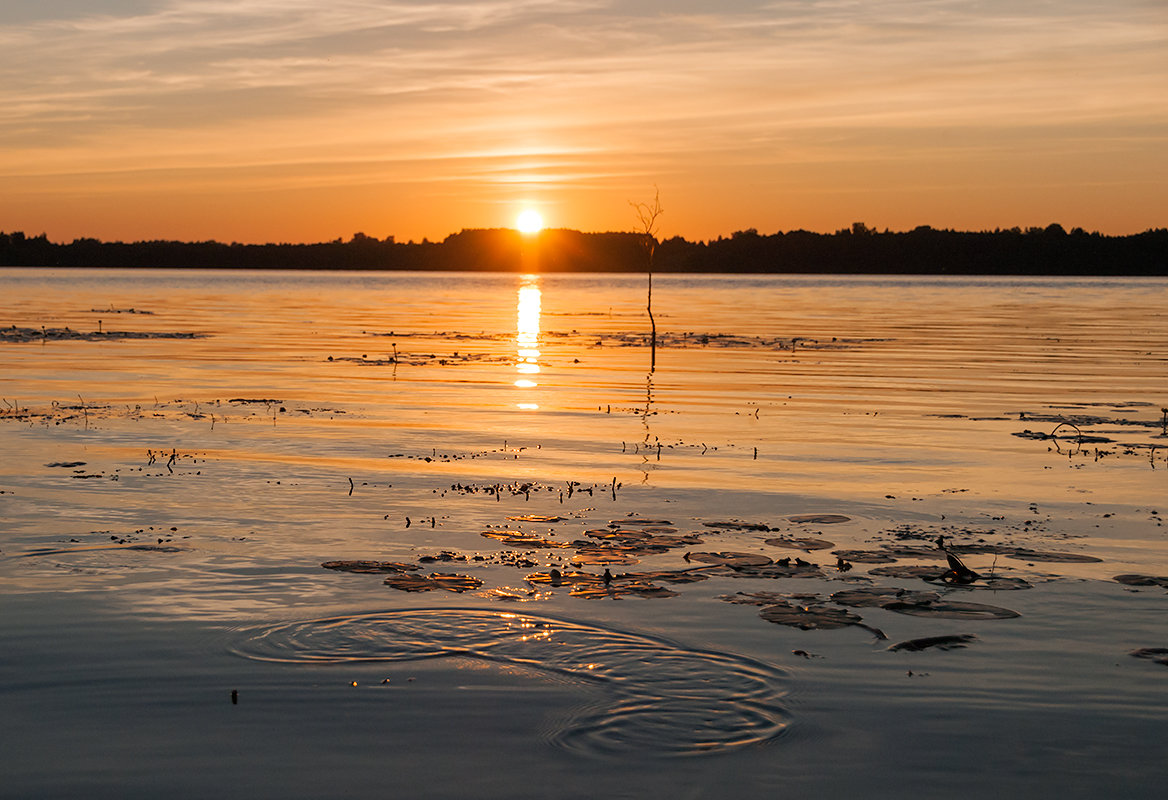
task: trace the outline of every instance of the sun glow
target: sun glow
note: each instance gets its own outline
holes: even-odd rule
[[[536,211],[532,209],[526,209],[519,214],[516,222],[516,226],[519,231],[526,234],[538,233],[543,227],[543,220],[541,215]]]

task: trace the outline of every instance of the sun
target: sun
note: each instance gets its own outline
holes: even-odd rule
[[[543,220],[541,215],[536,211],[532,209],[526,209],[520,213],[516,221],[516,226],[519,231],[526,234],[538,233],[543,227]]]

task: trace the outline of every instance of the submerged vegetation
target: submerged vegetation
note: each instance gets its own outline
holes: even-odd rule
[[[827,234],[799,230],[766,235],[750,229],[704,242],[675,237],[657,242],[652,254],[653,273],[1011,274],[1168,275],[1168,227],[1125,236],[1108,236],[1075,228],[1068,233],[1061,225],[976,232],[944,230],[921,226],[909,232],[878,231],[858,222],[851,227]],[[357,233],[351,239],[309,244],[272,243],[262,244],[163,241],[109,242],[84,237],[68,243],[52,243],[44,234],[30,238],[21,232],[0,233],[0,266],[415,270],[528,271],[535,265],[539,272],[644,272],[646,231],[589,233],[565,229],[547,230],[530,237],[511,229],[467,229],[449,236],[441,242],[398,242],[391,235],[383,240]]]

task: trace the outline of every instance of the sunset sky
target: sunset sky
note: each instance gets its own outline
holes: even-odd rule
[[[462,228],[512,226],[523,208],[536,208],[549,226],[595,231],[633,228],[630,200],[648,200],[660,188],[663,234],[702,240],[742,229],[831,231],[857,222],[900,231],[923,224],[972,230],[1060,223],[1119,235],[1168,225],[1168,4],[1163,0],[779,0],[770,2],[673,0],[483,0],[479,2],[383,2],[379,0],[4,0],[0,11],[0,230],[47,234],[52,238],[320,241],[362,233],[405,240],[439,239]]]

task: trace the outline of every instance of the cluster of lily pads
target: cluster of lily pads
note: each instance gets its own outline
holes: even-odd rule
[[[460,592],[481,588],[482,580],[468,575],[434,572],[427,576],[415,575],[424,562],[486,562],[521,567],[538,566],[535,550],[575,550],[566,567],[528,574],[525,579],[532,595],[543,587],[568,589],[572,596],[595,598],[628,595],[659,598],[677,595],[663,585],[702,581],[714,576],[747,579],[826,578],[833,568],[838,574],[852,569],[851,561],[883,565],[903,557],[938,557],[938,548],[897,544],[876,550],[834,550],[835,567],[813,563],[798,556],[772,557],[761,552],[707,551],[688,548],[705,543],[700,533],[683,533],[668,520],[632,516],[610,521],[606,527],[585,530],[581,538],[567,540],[510,526],[488,527],[480,536],[514,548],[492,556],[471,556],[445,551],[420,557],[417,563],[373,561],[330,561],[323,564],[327,569],[363,573],[386,573],[385,585],[404,591],[448,590]],[[963,567],[956,571],[951,565],[876,567],[871,574],[916,578],[941,584],[960,584],[975,588],[1011,589],[1030,588],[1021,578],[981,576]],[[672,570],[613,572],[612,568],[637,564],[642,557],[661,554],[687,547],[682,557],[688,567]],[[764,539],[765,545],[807,553],[834,548],[834,543],[817,537],[787,535]],[[721,532],[774,532],[767,524],[736,521],[703,522],[704,527]],[[1019,558],[1061,560],[1095,560],[1085,556],[1004,548],[1008,555]],[[789,516],[788,523],[825,525],[850,521],[847,516],[831,514]],[[543,515],[508,516],[508,522],[550,524],[564,521],[564,517]],[[822,613],[806,611],[795,617],[796,623],[809,620]],[[777,622],[783,615],[773,608],[767,613]],[[603,573],[586,571],[582,567],[605,567]],[[978,545],[967,545],[962,551],[981,552]],[[775,606],[780,602],[772,598],[763,605]],[[755,600],[767,594],[754,593]]]
[[[526,574],[523,588],[498,587],[479,594],[502,600],[539,600],[554,590],[566,590],[570,596],[590,599],[623,597],[666,598],[679,594],[670,585],[700,582],[712,577],[757,579],[812,578],[850,582],[854,586],[827,595],[813,592],[743,591],[718,597],[727,603],[758,606],[764,621],[808,631],[857,627],[882,640],[886,634],[866,623],[856,609],[873,608],[912,616],[971,621],[1002,620],[1020,616],[1009,608],[954,598],[953,591],[1002,591],[1031,589],[1031,583],[1021,577],[1004,575],[996,568],[997,557],[1024,562],[1099,563],[1097,557],[986,541],[946,542],[955,529],[930,534],[908,525],[891,531],[893,541],[867,549],[838,549],[821,535],[803,535],[761,523],[732,520],[700,523],[712,533],[781,534],[760,540],[767,546],[800,553],[774,557],[763,552],[721,551],[690,549],[704,543],[702,533],[683,533],[668,520],[630,516],[584,532],[580,538],[568,539],[516,528],[515,523],[551,524],[566,521],[560,516],[524,515],[507,517],[509,524],[481,531],[483,537],[514,548],[489,556],[469,556],[447,551],[420,557],[417,563],[372,561],[329,561],[324,568],[349,572],[386,574],[385,586],[411,592],[439,590],[463,592],[482,589],[483,580],[469,575],[439,572],[421,575],[421,564],[438,561],[485,562],[521,567],[538,566],[538,551],[574,550],[564,565]],[[915,639],[891,645],[888,649],[901,651],[962,648],[976,638],[969,633]],[[684,568],[613,572],[617,567],[635,564],[643,557],[683,549]],[[1130,574],[1114,576],[1117,582],[1134,587],[1168,588],[1168,577]],[[785,523],[825,526],[850,520],[834,513],[787,516]],[[865,585],[875,578],[912,579],[934,585],[938,590]],[[995,566],[984,576],[966,566],[961,556],[994,554]],[[1168,651],[1146,648],[1132,655],[1168,665]],[[828,550],[836,563],[820,564],[802,558]],[[847,575],[854,563],[871,565],[864,576]],[[895,563],[910,558],[917,564]],[[604,567],[603,573],[583,568]]]

